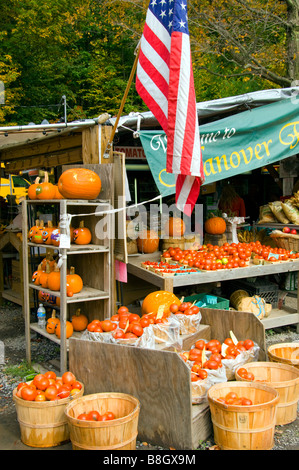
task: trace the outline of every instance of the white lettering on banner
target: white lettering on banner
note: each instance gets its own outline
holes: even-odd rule
[[[145,161],[146,157],[143,148],[143,147],[124,146],[122,147],[116,147],[113,149],[117,152],[120,152],[125,154],[125,158],[134,160],[135,159],[144,159]]]

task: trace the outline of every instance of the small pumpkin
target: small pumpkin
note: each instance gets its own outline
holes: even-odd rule
[[[83,287],[83,283],[82,279],[79,275],[75,273],[75,269],[76,268],[72,267],[70,269],[70,273],[66,276],[67,296],[71,297],[75,294],[80,292],[81,291]]]
[[[46,331],[50,334],[54,334],[57,326],[60,321],[56,316],[56,312],[53,308],[51,317],[47,320],[46,327]]]
[[[48,282],[49,274],[51,273],[50,268],[50,266],[48,262],[46,265],[46,270],[41,273],[39,279],[40,286],[45,289],[48,288]]]
[[[60,228],[55,228],[51,233],[51,244],[57,247],[59,247],[60,243]]]
[[[34,182],[34,183],[29,186],[28,191],[28,195],[29,199],[34,200],[36,200],[37,199],[36,194],[36,189],[39,184],[40,181],[40,177],[37,177]]]
[[[212,216],[205,221],[205,225],[204,226],[205,230],[208,234],[212,234],[216,235],[219,234],[223,234],[226,230],[226,224],[225,220],[221,217],[216,216]]]
[[[84,221],[80,221],[80,223],[79,228],[74,229],[73,232],[73,240],[75,244],[81,245],[85,245],[90,243],[92,238],[91,232],[88,228],[84,226]]]
[[[158,312],[158,308],[163,305],[164,306],[163,315],[168,317],[170,314],[169,306],[174,303],[180,306],[181,302],[177,296],[171,292],[167,291],[159,290],[161,291],[156,291],[151,293],[147,295],[143,301],[142,306],[142,315],[151,313],[155,314]]]
[[[141,253],[152,253],[158,250],[159,246],[159,237],[157,233],[153,230],[143,230],[137,239],[137,243],[138,251]]]
[[[186,229],[184,221],[179,217],[170,217],[168,222],[165,225],[165,229],[166,235],[167,233],[169,237],[182,237],[184,234]]]
[[[54,269],[48,276],[48,288],[53,291],[59,291],[60,289],[60,271],[58,266],[56,265]]]
[[[35,234],[39,229],[40,225],[40,221],[38,219],[35,221],[35,225],[30,228],[27,236],[28,242],[32,242],[33,241],[33,237]]]
[[[59,193],[58,185],[54,185],[55,192],[54,197],[54,199],[64,199],[64,198],[60,192]]]
[[[54,186],[49,180],[48,176],[48,172],[45,172],[44,181],[36,186],[36,199],[41,200],[50,200],[55,198],[55,191],[56,193]]]
[[[66,170],[62,173],[58,181],[58,190],[65,198],[70,199],[77,199],[92,200],[97,198],[101,190],[101,180],[98,174],[91,170],[84,168],[74,168]]]
[[[51,245],[52,244],[51,235],[54,229],[55,229],[53,226],[51,221],[49,221],[47,227],[44,227],[42,234],[42,243],[47,245]]]
[[[42,244],[42,234],[44,230],[44,222],[41,220],[36,228],[36,229],[33,234],[32,237],[31,241],[34,243],[38,244]]]
[[[72,336],[74,330],[73,329],[72,323],[70,321],[66,321],[66,338],[68,338],[71,336]],[[60,339],[61,335],[61,322],[60,322],[56,325],[55,332],[56,336]]]
[[[45,271],[42,268],[42,264],[39,264],[37,269],[32,275],[32,283],[34,283],[36,285],[40,285],[40,275]]]
[[[48,262],[50,269],[50,271],[53,271],[56,265],[56,262],[51,251],[49,250],[47,250],[46,257],[43,258],[41,262],[42,268],[44,271]]]
[[[81,309],[77,309],[76,313],[72,316],[71,320],[73,327],[74,331],[82,331],[86,329],[88,324],[88,319],[85,315],[81,313]]]
[[[43,291],[39,290],[38,295],[38,300],[42,302],[48,302],[49,300],[49,295],[51,295]]]

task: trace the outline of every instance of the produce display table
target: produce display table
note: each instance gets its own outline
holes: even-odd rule
[[[236,279],[242,279],[260,276],[272,275],[278,273],[299,272],[299,260],[295,260],[263,265],[252,265],[244,267],[229,269],[223,269],[215,271],[200,271],[197,273],[192,273],[178,276],[164,277],[151,271],[144,269],[140,264],[145,261],[159,261],[161,256],[161,252],[157,252],[152,254],[143,254],[136,256],[129,257],[129,261],[127,267],[129,273],[163,290],[173,292],[174,288],[191,285],[195,285],[211,283],[221,281],[228,281]],[[299,330],[299,296],[297,296],[297,309],[293,309],[289,307],[285,307],[282,309],[274,308],[268,317],[263,318],[262,323],[266,329],[287,325],[296,324]]]

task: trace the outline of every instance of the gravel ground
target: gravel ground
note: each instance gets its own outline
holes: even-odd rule
[[[15,408],[12,398],[12,392],[16,385],[20,382],[20,378],[14,374],[7,371],[8,366],[16,366],[25,361],[26,355],[25,348],[24,321],[22,311],[20,307],[14,304],[7,303],[0,308],[0,421],[3,416],[15,419]],[[273,450],[288,450],[299,449],[299,414],[293,423],[283,426],[276,426],[275,437],[275,444]],[[33,363],[46,365],[50,361],[54,359],[59,359],[59,349],[56,344],[42,337],[38,337],[33,332],[32,339],[32,346],[31,351]],[[266,343],[267,347],[272,344],[284,342],[288,342],[299,341],[299,336],[294,326],[277,328],[272,330],[266,330]],[[147,443],[137,442],[137,450],[163,450],[163,448]],[[205,442],[200,446],[199,450],[213,449],[215,444],[211,435],[211,440]]]

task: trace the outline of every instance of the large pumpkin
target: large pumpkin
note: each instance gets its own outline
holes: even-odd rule
[[[72,168],[74,169],[69,169],[63,172],[59,179],[58,184],[58,189],[62,196],[69,199],[77,199],[92,200],[97,198],[101,190],[101,179],[96,173],[91,170],[84,168]]]
[[[67,296],[72,297],[74,293],[75,294],[80,292],[81,291],[83,287],[83,283],[82,279],[79,275],[75,273],[75,269],[76,268],[72,267],[70,269],[70,273],[68,274],[66,278]]]
[[[73,331],[73,326],[71,322],[70,321],[66,321],[66,338],[68,338],[71,336],[72,336],[74,329]],[[56,325],[55,332],[56,336],[60,339],[61,335],[61,322],[60,322]]]
[[[183,220],[179,217],[170,217],[168,222],[165,225],[165,231],[169,236],[170,237],[181,237],[184,235],[185,231],[185,224]]]
[[[82,245],[89,244],[91,241],[92,237],[91,232],[88,228],[84,226],[84,221],[80,221],[80,223],[79,228],[73,229],[72,234],[72,240],[73,240],[75,244]]]
[[[221,217],[212,217],[208,219],[207,219],[204,226],[205,230],[208,234],[215,234],[213,235],[223,234],[226,230],[226,224],[225,220]]]
[[[137,243],[138,251],[142,253],[152,253],[158,250],[159,244],[159,238],[157,233],[153,230],[146,230],[142,231],[137,239]]]
[[[170,316],[169,306],[174,303],[180,306],[181,302],[175,294],[167,291],[159,290],[161,291],[156,291],[151,293],[146,296],[142,304],[142,314],[148,314],[152,313],[156,314],[160,306],[164,305],[164,316]]]
[[[81,314],[81,309],[77,309],[76,313],[71,317],[71,320],[74,331],[82,331],[86,329],[89,322],[87,316],[82,313]]]

